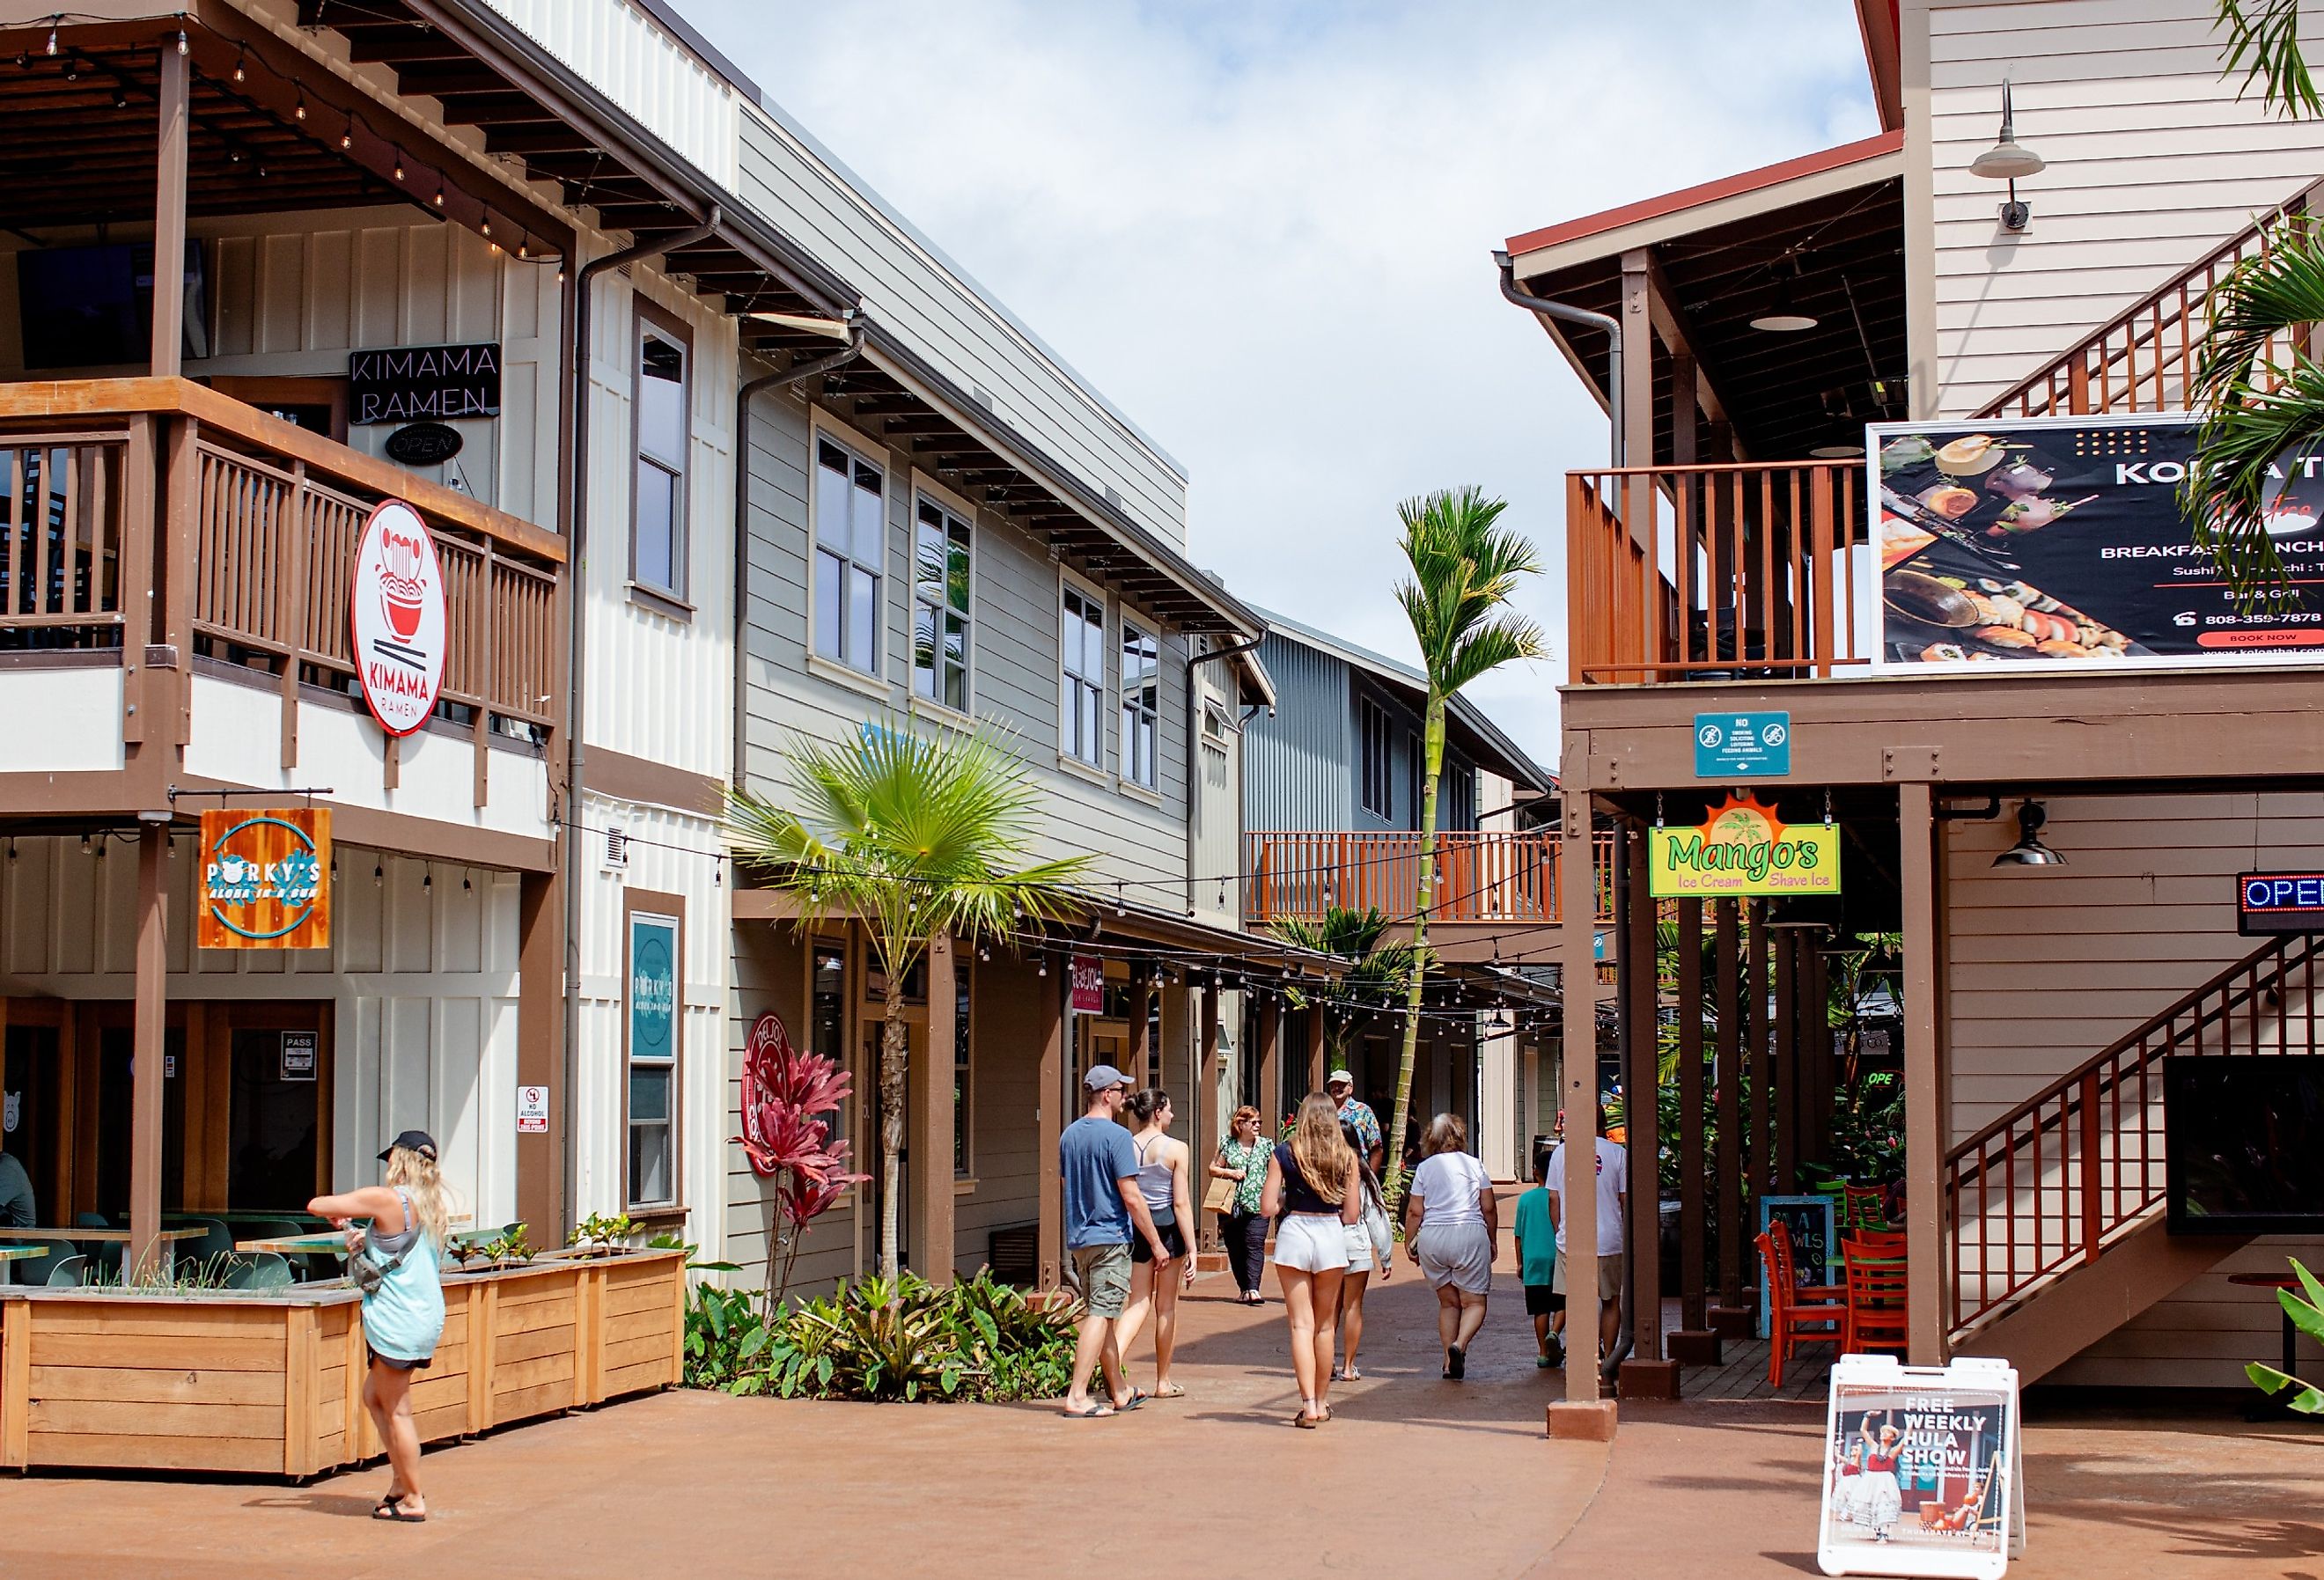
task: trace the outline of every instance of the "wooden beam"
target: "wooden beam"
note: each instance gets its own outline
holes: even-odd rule
[[[1747,1247],[1752,1241],[1743,1223],[1742,1189],[1743,1161],[1740,1112],[1742,1028],[1741,1012],[1739,900],[1714,900],[1718,1006],[1716,1087],[1718,1122],[1715,1167],[1718,1174],[1720,1298],[1722,1307],[1736,1308],[1742,1304]]]
[[[1937,902],[1942,826],[1935,819],[1933,787],[1927,782],[1907,782],[1899,786],[1900,890],[1903,897],[1904,1036],[1905,1094],[1908,1363],[1916,1365],[1942,1364],[1948,1351],[1941,1289],[1943,1208],[1938,1188],[1947,1142],[1945,1098],[1940,1056],[1940,955],[1938,933],[1943,914]]]
[[[1568,1246],[1577,1248],[1595,1246],[1595,1161],[1597,1086],[1596,976],[1592,929],[1585,924],[1562,927],[1563,1046],[1560,1106],[1564,1110],[1564,1178],[1557,1181]],[[1585,759],[1568,731],[1564,763],[1561,865],[1562,915],[1579,919],[1596,914],[1591,794],[1576,772]],[[1594,1260],[1577,1250],[1582,1259],[1566,1279],[1569,1361],[1564,1369],[1565,1401],[1593,1406],[1600,1398],[1600,1373],[1591,1360],[1597,1334],[1599,1307]]]
[[[1655,463],[1653,346],[1649,308],[1648,254],[1643,248],[1624,253],[1621,262],[1621,403],[1622,452],[1617,458],[1618,465],[1628,467],[1648,467]],[[1637,476],[1624,488],[1620,511],[1633,545],[1644,550],[1651,560],[1656,544],[1656,519],[1651,479]]]
[[[1259,1036],[1259,1088],[1253,1102],[1260,1113],[1260,1134],[1264,1137],[1274,1135],[1283,1112],[1280,1086],[1283,1014],[1281,1005],[1271,994],[1261,1004]]]
[[[123,1270],[127,1277],[150,1265],[160,1247],[167,979],[166,923],[168,893],[169,825],[146,823],[140,828],[131,1113],[130,1242]]]
[[[956,977],[955,943],[948,933],[938,933],[930,942],[926,958],[927,1015],[921,1053],[910,1086],[911,1107],[912,1192],[918,1197],[914,1241],[916,1271],[935,1284],[953,1282],[956,1252],[954,1138]]]
[[[1721,394],[1720,381],[1704,360],[1658,258],[1645,249],[1648,316],[1655,335],[1674,358],[1685,357],[1692,371],[1691,396],[1704,418],[1717,429],[1732,430],[1731,409]],[[1674,416],[1681,408],[1674,397]]]
[[[1704,1081],[1703,1058],[1702,903],[1699,899],[1677,901],[1677,1006],[1681,1224],[1680,1278],[1683,1327],[1700,1332],[1707,1324],[1705,1252]]]
[[[1629,894],[1622,966],[1628,986],[1623,1011],[1630,1063],[1627,1072],[1626,1138],[1632,1171],[1628,1194],[1629,1221],[1627,1235],[1632,1308],[1632,1359],[1651,1363],[1662,1359],[1658,1160],[1659,1037],[1656,905],[1649,893],[1647,836],[1644,822],[1629,822],[1625,840]],[[1591,1330],[1573,1330],[1569,1319],[1569,1341]],[[1569,1273],[1569,1293],[1576,1279]]]
[[[180,282],[186,243],[188,165],[190,125],[189,100],[189,77],[188,59],[175,49],[158,50],[160,88],[154,218],[153,287],[152,297],[150,372],[156,377],[177,377],[182,369],[184,291]]]
[[[1072,1115],[1068,1111],[1072,1084],[1065,1055],[1065,1020],[1064,1012],[1065,971],[1052,976],[1036,977],[1036,1013],[1039,1050],[1037,1091],[1038,1187],[1038,1288],[1052,1291],[1063,1287],[1063,1215],[1059,1142],[1063,1127]]]

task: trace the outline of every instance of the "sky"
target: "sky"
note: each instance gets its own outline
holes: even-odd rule
[[[1284,0],[871,0],[770,9],[762,0],[680,0],[688,20],[785,108],[1190,473],[1188,554],[1246,600],[1409,661],[1417,656],[1395,596],[1399,500],[1470,483],[1509,502],[1505,521],[1535,541],[1546,568],[1517,600],[1545,627],[1554,659],[1489,676],[1468,693],[1552,771],[1563,661],[1563,472],[1605,460],[1605,418],[1530,316],[1500,300],[1489,252],[1510,236],[1877,132],[1850,0],[1618,0],[1614,4]]]

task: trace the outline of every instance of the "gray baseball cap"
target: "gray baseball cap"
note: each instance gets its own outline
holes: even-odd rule
[[[1084,1077],[1084,1085],[1091,1092],[1100,1092],[1117,1086],[1126,1086],[1130,1084],[1130,1077],[1111,1065],[1102,1063],[1093,1067]]]

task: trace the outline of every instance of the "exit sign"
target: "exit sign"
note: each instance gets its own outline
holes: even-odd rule
[[[2247,936],[2324,932],[2324,872],[2311,871],[2245,873],[2237,876],[2238,932]]]

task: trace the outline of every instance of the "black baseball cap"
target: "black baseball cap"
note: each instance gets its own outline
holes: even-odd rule
[[[401,1149],[421,1153],[432,1161],[438,1160],[438,1152],[435,1141],[426,1132],[418,1130],[408,1130],[396,1136],[388,1148],[378,1155],[378,1160],[386,1161],[394,1150]]]

